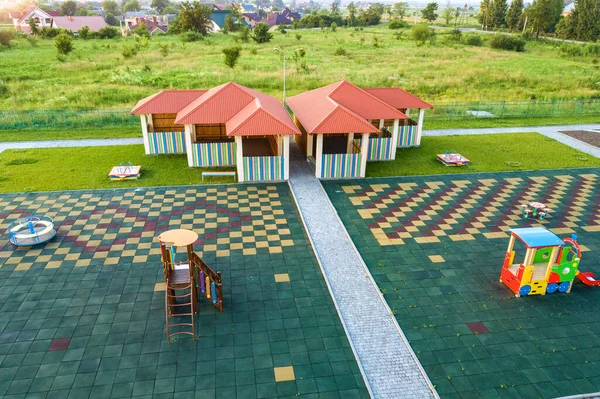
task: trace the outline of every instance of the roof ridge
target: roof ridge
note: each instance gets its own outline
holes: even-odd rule
[[[392,110],[399,112],[398,110],[386,102],[380,99],[368,92],[364,89],[357,86],[351,83],[346,80],[342,80],[337,88],[328,95],[329,96],[333,94],[340,88],[344,85],[342,84],[347,84],[359,90],[372,98]]]
[[[382,88],[368,88],[364,90],[369,90],[369,89],[373,90],[390,89],[394,89],[399,90],[415,99],[423,102],[433,107],[433,105],[417,96],[411,93],[400,87],[386,87]]]

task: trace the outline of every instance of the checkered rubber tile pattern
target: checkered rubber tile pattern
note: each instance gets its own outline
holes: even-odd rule
[[[0,195],[0,247],[0,398],[121,398],[125,397],[168,398],[322,398],[368,398],[368,394],[342,326],[297,214],[287,184],[129,190]],[[223,273],[224,312],[220,315],[207,300],[200,300],[196,342],[185,336],[168,345],[165,334],[164,287],[158,245],[154,238],[167,228],[192,228],[201,234],[196,249],[213,268]],[[32,213],[49,213],[57,220],[58,237],[37,247],[16,249],[6,241],[5,225],[15,217]]]
[[[575,283],[571,293],[515,298],[511,291],[499,282],[499,274],[508,242],[507,228],[543,225],[563,237],[576,233],[583,248],[581,270],[600,274],[600,204],[599,169],[568,170],[372,179],[357,181],[330,181],[324,183],[326,190],[385,298],[442,399],[453,398],[548,398],[600,391],[600,288]],[[544,202],[551,208],[550,217],[542,222],[521,219],[520,205],[533,200]]]

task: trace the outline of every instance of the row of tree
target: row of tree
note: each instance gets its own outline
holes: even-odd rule
[[[537,35],[544,33],[555,32],[557,25],[561,19],[561,14],[564,8],[564,0],[534,0],[530,6],[525,9],[523,0],[512,0],[510,6],[507,4],[507,0],[482,0],[480,7],[479,21],[484,29],[498,29],[507,28],[511,30],[521,30],[525,28],[530,28]]]
[[[570,39],[585,41],[596,41],[600,40],[600,0],[576,0],[571,14],[563,18],[556,27],[557,33]]]

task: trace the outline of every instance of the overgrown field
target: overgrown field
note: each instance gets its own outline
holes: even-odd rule
[[[344,79],[361,86],[400,86],[432,102],[444,101],[558,99],[588,98],[597,96],[600,88],[600,66],[595,58],[561,58],[556,43],[528,42],[524,54],[466,45],[446,43],[441,34],[436,42],[418,47],[406,29],[398,39],[397,32],[381,25],[361,31],[350,28],[338,28],[336,32],[317,29],[274,33],[274,39],[268,44],[236,43],[233,35],[215,34],[204,41],[184,44],[177,36],[154,37],[136,56],[126,59],[120,54],[124,45],[133,45],[134,37],[111,40],[74,40],[75,51],[63,62],[58,61],[52,40],[38,40],[34,46],[24,39],[13,40],[13,48],[0,52],[0,109],[46,109],[131,106],[141,98],[167,88],[185,89],[210,87],[232,80],[244,85],[281,97],[282,91],[282,59],[273,47],[292,49],[301,47],[306,50],[306,57],[298,63],[289,56],[287,61],[288,77],[287,82],[288,96]],[[222,49],[235,45],[242,46],[242,56],[234,70],[224,66]],[[163,57],[159,45],[167,43],[168,55]]]

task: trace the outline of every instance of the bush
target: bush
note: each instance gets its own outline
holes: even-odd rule
[[[132,46],[124,45],[121,52],[122,56],[127,59],[128,58],[130,58],[138,54],[138,47],[134,45]]]
[[[460,43],[462,38],[462,32],[458,29],[454,29],[450,34],[450,40],[457,43]]]
[[[483,44],[483,39],[480,35],[476,34],[470,34],[465,36],[465,42],[467,45],[476,46],[482,46]]]
[[[145,23],[141,23],[133,30],[133,34],[139,36],[139,37],[143,37],[150,38],[150,32],[146,24]]]
[[[258,52],[256,47],[253,47],[250,49],[250,53],[253,55],[257,55]]]
[[[32,46],[30,47],[37,47],[38,43],[38,39],[35,36],[31,35],[27,35],[26,38],[27,42]]]
[[[0,30],[0,46],[9,48],[11,45],[11,41],[15,38],[13,32],[6,30]]]
[[[297,41],[301,40],[302,36],[300,33],[296,32],[295,35],[296,40],[299,40]]]
[[[247,43],[249,42],[250,36],[250,30],[247,25],[246,27],[245,24],[240,30],[239,37],[242,42]]]
[[[418,24],[413,27],[411,33],[413,38],[417,43],[417,45],[423,45],[427,40],[431,40],[435,35],[434,31],[425,24]]]
[[[346,50],[342,47],[338,47],[335,51],[334,55],[337,56],[346,56],[347,54]]]
[[[90,31],[88,26],[84,26],[77,31],[78,37],[79,37],[85,40],[86,39],[88,39],[89,33]]]
[[[57,50],[58,54],[67,56],[74,48],[72,42],[72,37],[66,34],[62,33],[61,33],[54,38],[54,43]]]
[[[40,35],[41,37],[50,39],[54,38],[60,34],[61,33],[59,29],[55,28],[51,28],[45,27],[40,31]]]
[[[270,28],[268,24],[261,22],[256,25],[254,29],[254,33],[252,37],[255,42],[260,43],[266,43],[270,41],[273,37],[273,34],[269,32],[269,28]]]
[[[200,41],[204,39],[204,36],[200,33],[191,31],[187,31],[180,35],[181,42],[193,42]]]
[[[388,27],[390,29],[404,29],[409,27],[409,24],[406,22],[402,20],[397,19],[389,22]]]
[[[286,28],[286,26],[284,25],[279,25],[278,24],[277,29],[280,33],[285,34],[287,33]]]
[[[490,46],[495,49],[501,49],[510,51],[523,52],[525,48],[526,41],[522,38],[514,36],[507,35],[501,34],[496,34],[490,41]]]
[[[336,32],[338,26],[337,23],[333,22],[332,22],[330,26],[332,32]]]
[[[108,26],[98,30],[98,31],[95,36],[100,39],[111,39],[120,36],[120,32],[118,28]]]
[[[159,44],[159,50],[163,57],[167,57],[169,53],[169,47],[167,43],[163,43],[165,44]]]
[[[233,68],[235,67],[240,56],[241,52],[241,48],[239,47],[233,47],[229,48],[226,48],[222,50],[225,56],[225,63],[228,67]]]

